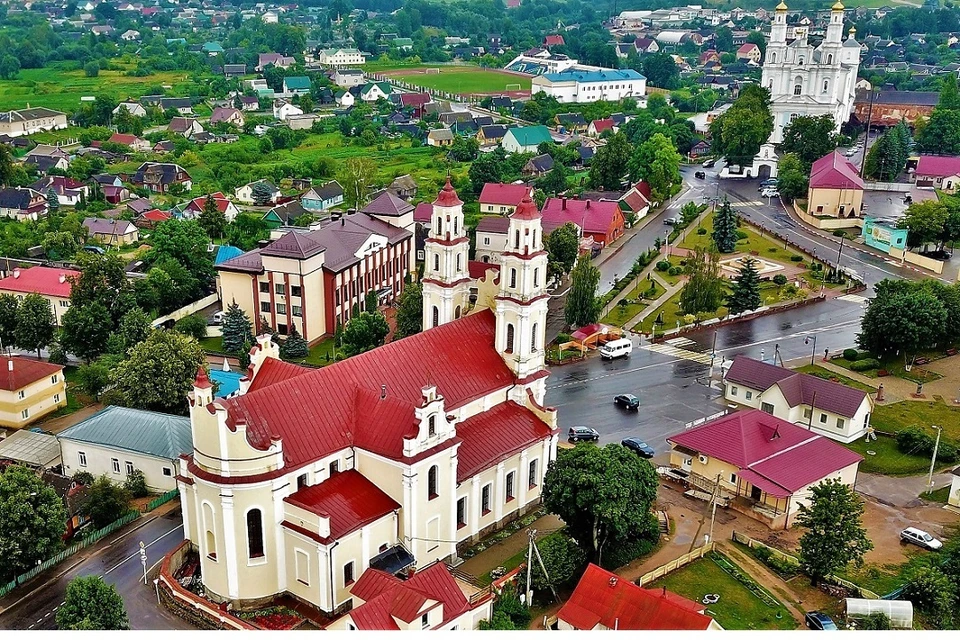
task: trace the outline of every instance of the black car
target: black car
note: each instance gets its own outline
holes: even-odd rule
[[[584,426],[575,426],[569,428],[568,437],[569,442],[574,443],[582,441],[590,441],[597,442],[599,439],[599,434],[595,429]]]
[[[629,449],[643,458],[651,458],[655,455],[655,451],[646,443],[640,439],[630,437],[632,438],[627,438],[621,441],[621,445]]]
[[[815,611],[805,613],[804,621],[807,627],[813,630],[838,630],[838,629],[834,621],[824,613]]]
[[[640,401],[638,397],[632,394],[621,394],[616,396],[614,400],[616,405],[627,409],[633,409],[635,410],[639,408]]]
[[[696,171],[695,174],[695,178],[700,179],[705,179],[706,175],[705,172],[701,171]]]

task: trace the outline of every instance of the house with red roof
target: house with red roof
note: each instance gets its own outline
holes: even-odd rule
[[[640,219],[646,216],[649,212],[652,201],[652,193],[648,183],[644,181],[639,181],[630,188],[619,200],[622,211],[630,211],[636,214],[636,218]]]
[[[938,156],[920,155],[914,175],[914,180],[918,187],[932,187],[948,193],[955,193],[960,183],[960,157],[950,156]]]
[[[79,271],[41,266],[35,266],[28,268],[14,268],[10,275],[0,280],[0,293],[9,293],[22,300],[27,294],[36,293],[47,299],[51,306],[57,325],[61,324],[62,317],[70,305],[71,284],[69,278],[80,276]]]
[[[199,558],[207,598],[240,610],[263,606],[263,602],[286,594],[334,618],[348,612],[347,622],[358,628],[475,628],[489,611],[480,607],[485,596],[450,578],[445,562],[455,563],[463,548],[540,506],[544,472],[555,457],[559,433],[556,410],[544,405],[548,372],[544,362],[547,306],[546,265],[540,214],[531,199],[525,197],[510,220],[516,249],[502,257],[496,308],[469,304],[468,240],[462,202],[448,181],[434,202],[423,274],[423,331],[317,369],[282,361],[271,334],[260,336],[250,352],[250,364],[235,396],[216,399],[204,369],[198,372],[189,401],[193,450],[179,459],[177,481],[184,517],[184,535]],[[359,247],[335,236],[288,233],[256,254],[237,257],[247,266],[273,259],[293,264],[285,272],[247,281],[247,289],[279,319],[276,305],[298,304],[301,314],[314,315],[328,291],[377,291],[382,265],[389,265],[384,241],[366,236]],[[320,297],[306,298],[300,268],[336,258],[351,267],[334,290],[319,284]],[[350,236],[362,233],[350,220],[364,220],[380,229],[388,224],[358,212],[319,229],[343,229]],[[308,262],[299,262],[295,251],[309,253]]]
[[[141,214],[136,218],[135,223],[139,228],[153,229],[160,223],[173,218],[170,213],[156,209],[151,209]]]
[[[844,218],[858,218],[862,210],[864,183],[859,174],[858,168],[836,150],[814,162],[811,168],[808,192],[808,213],[819,218],[825,217]]]
[[[65,380],[63,373],[63,366],[26,357],[0,355],[0,427],[19,429],[27,425],[67,404]]]
[[[590,563],[570,597],[557,613],[558,629],[563,630],[684,631],[722,630],[719,624],[705,613],[706,606],[663,589],[653,590],[643,588],[624,578]]]
[[[564,36],[557,34],[551,34],[545,36],[543,41],[544,47],[559,46],[565,46]]]
[[[738,355],[724,376],[725,399],[730,403],[761,410],[841,442],[849,443],[863,436],[870,428],[870,420],[874,407],[874,400],[869,394],[840,383]]]
[[[233,203],[221,192],[216,192],[193,199],[181,209],[183,217],[190,219],[195,219],[201,214],[208,198],[212,198],[220,212],[224,214],[228,222],[232,222],[240,212],[237,206]]]
[[[242,128],[245,122],[245,118],[239,109],[231,107],[216,107],[213,111],[209,121],[211,126],[222,123],[233,125],[238,128]]]
[[[485,183],[478,200],[481,214],[497,214],[503,216],[511,215],[525,196],[533,196],[533,187],[523,184]]]
[[[129,134],[114,133],[109,139],[108,142],[125,146],[136,152],[150,152],[153,146],[151,142],[135,135]]]
[[[849,486],[855,485],[861,456],[821,434],[779,418],[759,409],[744,409],[715,419],[666,438],[671,445],[670,465],[690,488],[711,494],[719,487],[719,498],[731,508],[767,524],[771,529],[790,528],[802,505],[808,505],[811,488],[826,480],[836,479]]]
[[[593,120],[589,125],[587,131],[587,135],[593,137],[599,137],[603,132],[608,131],[616,134],[617,128],[612,118],[603,119]]]
[[[411,110],[414,117],[419,118],[423,117],[426,106],[433,101],[429,93],[423,92],[417,92],[413,93],[402,93],[397,95],[397,99],[399,103],[403,108]]]
[[[761,60],[762,54],[760,49],[757,44],[751,43],[745,43],[736,50],[736,59],[744,61],[748,64],[752,64],[759,65]]]
[[[617,201],[597,200],[581,200],[566,198],[549,198],[545,201],[542,211],[544,228],[546,233],[569,222],[573,223],[581,229],[583,236],[589,236],[602,246],[607,246],[623,234],[625,225],[625,218]]]

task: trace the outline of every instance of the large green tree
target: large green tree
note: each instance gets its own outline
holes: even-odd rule
[[[811,488],[810,505],[801,505],[795,524],[806,530],[799,542],[801,567],[810,577],[813,584],[817,584],[829,575],[842,571],[852,563],[857,567],[862,566],[864,555],[874,547],[862,522],[864,506],[851,485],[843,483],[838,479],[829,479]]]
[[[917,150],[923,153],[938,155],[960,155],[960,110],[948,109],[937,107],[933,111],[929,119],[918,135],[916,142]]]
[[[309,354],[309,345],[297,329],[296,325],[292,325],[289,334],[280,347],[280,353],[281,357],[288,360],[306,358]]]
[[[61,630],[129,630],[129,622],[124,603],[115,586],[105,582],[100,575],[75,577],[68,585],[64,602],[57,611],[56,616],[57,627]]]
[[[83,252],[77,256],[77,262],[80,269],[80,275],[67,278],[71,282],[70,307],[68,314],[76,308],[81,308],[92,302],[98,302],[106,308],[110,315],[112,327],[135,303],[132,286],[125,273],[125,263],[119,255],[110,253],[101,255],[94,253]]]
[[[389,332],[389,326],[383,314],[377,311],[369,312],[364,311],[354,316],[349,320],[344,328],[341,340],[341,347],[345,355],[351,356],[371,350],[384,344],[384,340]]]
[[[641,60],[641,71],[646,78],[650,86],[668,90],[678,88],[680,81],[680,72],[678,67],[672,56],[665,52],[659,52],[654,54],[644,56]]]
[[[191,389],[198,370],[206,365],[205,352],[196,339],[173,331],[154,331],[148,338],[131,349],[127,358],[118,365],[113,373],[114,387],[110,392],[116,395],[116,402],[128,407],[183,415],[187,413],[187,394]]]
[[[38,294],[32,293],[24,297],[19,306],[16,317],[15,341],[18,347],[25,350],[36,351],[39,358],[40,351],[53,341],[55,329],[55,319],[49,301]]]
[[[15,577],[55,554],[62,548],[62,539],[66,526],[66,511],[62,501],[51,485],[45,484],[33,470],[14,464],[0,474],[0,557],[4,558],[0,565],[0,583],[5,584]]]
[[[864,169],[865,176],[883,181],[893,181],[903,170],[910,153],[910,137],[909,130],[903,122],[884,133],[871,147],[866,158]]]
[[[759,151],[761,145],[767,141],[773,129],[773,118],[769,109],[770,103],[769,90],[755,84],[746,86],[730,108],[711,122],[710,129],[713,151],[727,159],[732,165],[745,166],[751,164],[754,157]]]
[[[600,271],[590,260],[588,256],[580,256],[571,272],[571,287],[567,295],[564,314],[566,323],[579,328],[598,321],[600,309],[597,298],[597,289],[601,275]]]
[[[206,233],[197,221],[189,220],[170,219],[157,225],[151,237],[151,249],[147,254],[147,260],[152,264],[161,263],[165,260],[179,265],[188,273],[199,281],[201,288],[205,291],[212,291],[215,277],[212,253],[207,250],[209,240]],[[171,271],[167,266],[163,265],[164,270]],[[192,300],[182,300],[183,305]]]
[[[223,237],[228,223],[225,214],[220,209],[216,200],[212,195],[208,195],[204,202],[203,208],[197,218],[197,221],[209,237],[215,239]]]
[[[533,587],[539,590],[544,590],[552,586],[561,588],[571,586],[574,581],[580,577],[587,562],[587,557],[576,541],[561,531],[545,537],[537,542],[537,548],[549,575],[545,575],[538,562],[533,562],[531,575]]]
[[[545,243],[548,254],[548,277],[555,277],[564,275],[570,272],[576,262],[579,252],[580,241],[578,229],[573,223],[565,223],[564,225],[555,229],[546,236]]]
[[[377,175],[377,168],[372,159],[365,157],[355,157],[347,159],[338,175],[338,181],[343,188],[345,203],[352,207],[361,208],[366,202]]]
[[[904,214],[897,222],[897,228],[908,230],[907,244],[911,247],[920,247],[939,240],[944,233],[945,227],[950,216],[950,210],[945,201],[934,199],[911,203]]]
[[[921,566],[913,574],[903,587],[903,591],[898,598],[912,602],[915,608],[920,612],[938,629],[949,629],[953,627],[954,611],[956,606],[957,590],[950,577],[937,568],[926,566]]]
[[[615,190],[620,189],[622,180],[627,173],[627,167],[631,154],[631,146],[623,132],[618,132],[609,138],[606,145],[599,148],[591,164],[589,175],[590,186],[596,189]]]
[[[114,483],[105,475],[101,475],[89,486],[87,500],[84,506],[85,513],[89,516],[94,527],[102,528],[125,516],[130,510],[131,494],[120,484]]]
[[[232,301],[228,306],[223,316],[222,327],[222,345],[225,352],[232,354],[238,354],[247,346],[252,346],[254,339],[252,322],[245,312],[236,301]]]
[[[795,118],[784,128],[782,141],[779,148],[780,153],[795,154],[808,170],[813,162],[833,151],[837,145],[836,125],[831,115],[813,116],[802,115]]]
[[[727,307],[730,314],[738,315],[747,311],[752,311],[760,307],[762,303],[759,288],[759,276],[756,266],[756,260],[748,257],[744,259],[727,301]]]
[[[12,348],[16,345],[15,335],[17,323],[17,314],[20,304],[16,297],[11,294],[4,293],[0,295],[0,346],[2,351]]]
[[[790,153],[781,156],[778,165],[777,187],[781,197],[788,201],[792,201],[801,198],[806,198],[808,190],[809,180],[808,172],[803,163],[796,155]]]
[[[716,254],[708,251],[706,247],[698,245],[692,255],[688,255],[685,270],[688,275],[688,279],[681,291],[680,306],[684,314],[695,314],[703,312],[711,313],[717,310],[723,300],[724,287]]]
[[[592,562],[599,563],[603,553],[614,551],[611,547],[628,539],[639,531],[648,532],[651,515],[651,507],[656,499],[658,480],[654,467],[621,445],[611,444],[601,448],[591,444],[584,444],[573,448],[560,450],[555,462],[550,465],[544,478],[542,495],[545,507],[564,521],[570,534]]]
[[[94,301],[82,306],[71,306],[62,318],[61,342],[64,349],[77,357],[89,362],[106,352],[108,341],[114,330],[113,323],[110,312],[105,305],[98,301]]]
[[[713,224],[712,239],[717,250],[722,253],[730,253],[735,251],[738,238],[737,232],[738,218],[730,203],[725,199],[717,209],[713,216]]]
[[[957,322],[957,318],[948,318],[948,312],[942,300],[929,288],[905,281],[883,280],[875,286],[875,297],[869,301],[861,322],[861,331],[857,337],[857,343],[861,348],[880,356],[901,353],[907,358],[942,341],[946,338],[955,339],[956,335],[947,337],[946,329],[948,321]]]
[[[398,339],[419,333],[422,329],[423,302],[422,285],[418,282],[406,284],[397,301],[397,310],[395,318],[396,325],[395,338]]]
[[[645,180],[650,187],[654,202],[662,202],[668,199],[673,193],[674,186],[681,183],[679,168],[682,159],[671,139],[662,133],[656,133],[637,147],[630,159],[628,165],[631,181],[640,180]]]
[[[471,190],[475,195],[479,195],[486,183],[498,183],[503,181],[503,163],[505,159],[505,155],[502,148],[498,147],[494,152],[481,154],[471,165],[468,171],[468,176],[470,180]]]

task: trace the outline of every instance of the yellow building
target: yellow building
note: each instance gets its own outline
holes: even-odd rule
[[[35,266],[28,268],[14,268],[10,275],[0,280],[0,293],[7,293],[13,295],[21,300],[27,295],[35,293],[42,296],[49,302],[58,326],[62,324],[62,318],[70,306],[71,283],[70,278],[78,277],[81,272],[68,269],[60,269],[42,266]]]
[[[812,163],[808,192],[808,214],[819,217],[850,218],[858,219],[862,213],[864,184],[855,166],[837,150]]]
[[[26,426],[41,417],[67,404],[63,366],[17,356],[0,356],[0,426],[18,429]]]

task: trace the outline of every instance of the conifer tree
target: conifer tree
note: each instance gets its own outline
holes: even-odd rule
[[[254,340],[251,320],[234,300],[228,307],[223,317],[222,340],[224,350],[229,353],[241,353],[245,344],[253,344]]]
[[[718,251],[722,253],[732,253],[735,249],[738,238],[737,233],[737,216],[728,200],[725,200],[714,213],[712,238]]]
[[[739,314],[749,310],[755,310],[761,306],[761,299],[759,291],[759,275],[753,258],[746,258],[743,262],[731,293],[728,297],[727,306],[731,314]]]
[[[307,342],[297,330],[296,325],[292,325],[290,333],[279,349],[281,357],[287,360],[305,358],[309,353],[309,346]]]

